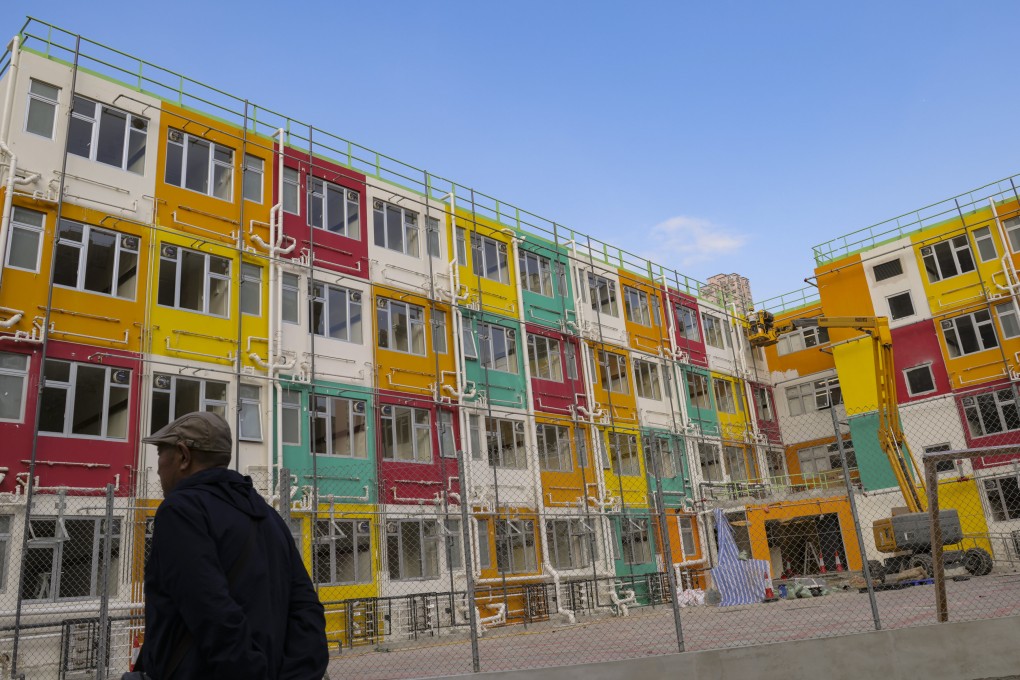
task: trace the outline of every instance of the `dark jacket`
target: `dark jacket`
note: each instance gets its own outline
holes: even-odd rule
[[[323,609],[284,520],[257,494],[248,478],[224,467],[200,471],[181,481],[160,506],[155,517],[151,551],[145,567],[145,640],[140,656],[141,667],[154,680],[167,680],[168,666],[187,630],[191,642],[172,676],[176,680],[214,678],[218,680],[321,680],[326,670],[328,656]]]

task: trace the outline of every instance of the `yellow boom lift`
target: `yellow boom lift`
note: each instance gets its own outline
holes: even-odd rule
[[[871,338],[877,393],[878,441],[890,464],[906,506],[905,512],[893,512],[893,516],[873,521],[873,529],[876,546],[880,552],[892,555],[883,561],[870,561],[869,567],[874,578],[884,581],[885,574],[898,572],[908,568],[921,567],[931,576],[932,570],[929,515],[925,510],[926,492],[922,475],[915,476],[909,447],[902,431],[899,417],[891,335],[887,317],[820,317],[790,320],[776,323],[772,314],[764,310],[750,313],[747,323],[748,340],[752,347],[763,347],[776,344],[781,336],[807,327],[857,329]],[[944,551],[945,567],[963,566],[973,575],[985,575],[992,570],[992,558],[984,549],[975,547],[967,550]],[[944,546],[956,544],[964,539],[956,509],[940,510]]]

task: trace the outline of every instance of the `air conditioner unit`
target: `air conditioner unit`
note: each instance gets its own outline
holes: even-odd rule
[[[352,302],[360,303],[362,299],[362,293],[353,290],[350,294],[350,298]]]
[[[348,190],[347,195],[348,200],[353,201],[358,201],[359,199],[359,195],[356,191]]]
[[[954,326],[952,321],[945,320],[941,322],[941,326],[943,330],[952,330]]]
[[[374,209],[380,210],[383,209],[383,202],[380,200],[375,200],[373,203]]]
[[[168,132],[168,138],[170,141],[179,143],[183,141],[183,134],[180,130],[170,129]]]
[[[974,406],[976,402],[974,397],[963,397],[962,402],[963,406],[967,407],[968,406]]]
[[[154,387],[158,389],[170,389],[172,381],[171,376],[164,374],[155,374],[153,380]]]
[[[356,529],[359,535],[366,535],[370,534],[370,523],[368,520],[358,521]]]
[[[354,401],[353,406],[354,413],[359,414],[364,414],[366,410],[365,402],[361,401]]]
[[[399,530],[398,523],[395,521],[388,521],[386,525],[388,535],[389,534],[397,534]]]
[[[176,246],[163,245],[160,252],[162,257],[172,258],[176,258],[178,250]]]
[[[383,416],[393,416],[393,405],[383,405],[381,408],[381,412]]]
[[[387,307],[389,302],[387,299],[382,298],[378,298],[377,301],[377,308],[383,309]]]
[[[136,250],[137,252],[139,244],[139,238],[135,236],[125,236],[127,235],[121,237],[121,247],[130,250]]]
[[[516,338],[516,331],[513,329],[508,329],[506,333],[507,334],[507,338],[512,340]]]
[[[499,243],[498,246],[498,251],[501,253],[506,253],[507,251],[507,245],[504,243]]]
[[[129,384],[130,380],[130,371],[125,369],[119,369],[113,371],[111,376],[114,383],[117,384],[124,385]]]
[[[920,251],[923,257],[924,256],[932,254],[932,247],[930,246],[925,246],[920,249]]]

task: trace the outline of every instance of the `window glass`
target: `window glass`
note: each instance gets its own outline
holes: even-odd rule
[[[262,203],[263,197],[263,187],[264,159],[249,154],[245,154],[244,163],[243,188],[243,195],[244,199],[258,203]]]
[[[45,218],[45,214],[14,206],[12,213],[6,262],[5,266],[35,272],[39,270],[40,246]]]
[[[909,394],[913,396],[935,391],[936,387],[930,365],[924,365],[904,370]]]
[[[904,292],[887,298],[889,306],[891,319],[896,320],[914,315],[914,308],[912,302],[911,297],[909,292]]]
[[[27,384],[29,359],[27,355],[17,354],[9,352],[0,352],[0,421],[13,422],[20,422],[23,418]]]
[[[26,131],[48,138],[53,138],[55,119],[60,89],[54,86],[32,79],[30,83],[28,107],[26,118]]]

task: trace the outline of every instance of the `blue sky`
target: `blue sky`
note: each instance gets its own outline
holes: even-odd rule
[[[714,273],[736,271],[750,277],[756,300],[802,287],[813,268],[811,245],[1020,172],[1016,27],[1020,22],[1020,2],[441,2],[226,2],[122,3],[8,0],[0,17],[0,35],[12,36],[27,13],[282,112],[655,260],[701,280]]]

